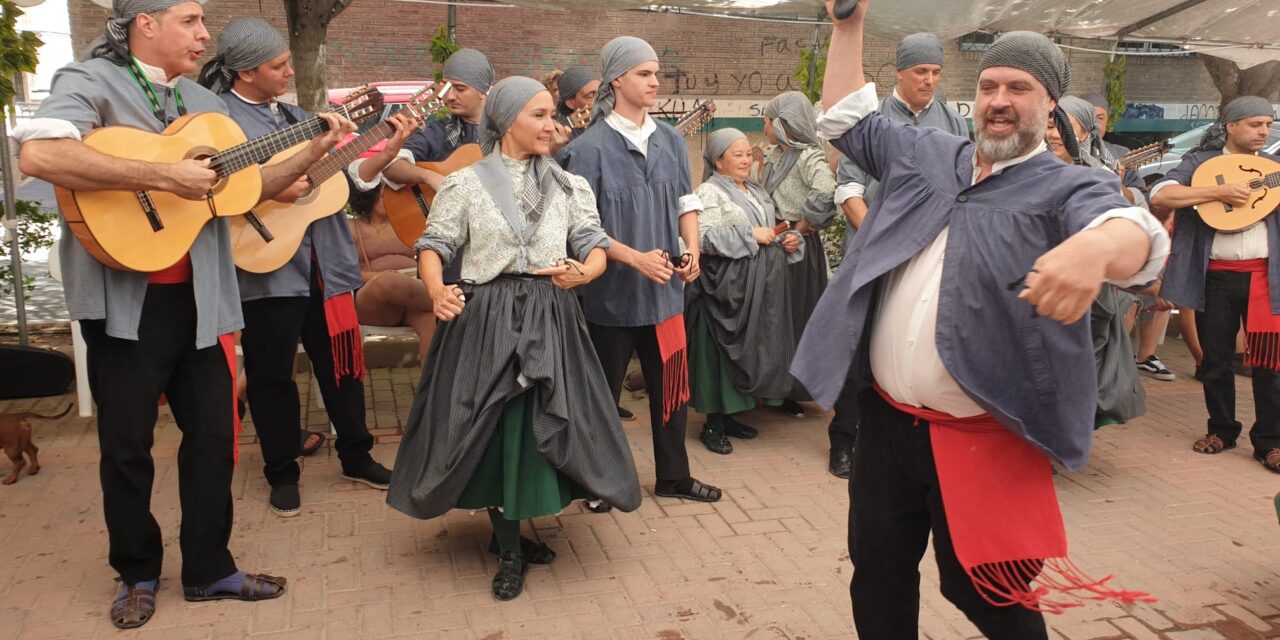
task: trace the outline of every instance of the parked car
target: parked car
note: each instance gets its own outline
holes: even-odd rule
[[[1209,125],[1204,125],[1175,136],[1169,140],[1171,147],[1160,161],[1138,168],[1139,174],[1148,185],[1153,185],[1181,162],[1182,157],[1199,143]],[[1280,120],[1272,124],[1271,133],[1262,151],[1274,154],[1280,154]]]
[[[408,102],[411,97],[431,83],[428,81],[416,80],[390,81],[368,83],[370,87],[377,89],[383,95],[384,109],[381,117],[368,119],[361,124],[354,135],[344,140],[343,145],[356,135],[363,134],[383,119],[395,112],[402,105]],[[356,87],[330,89],[328,93],[328,101],[331,106],[338,106]],[[385,141],[379,141],[360,157],[368,157],[381,151],[385,146]]]

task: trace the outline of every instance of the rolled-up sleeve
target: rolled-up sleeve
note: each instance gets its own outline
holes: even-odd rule
[[[1168,234],[1163,225],[1149,212],[1141,207],[1134,206],[1108,210],[1097,217],[1085,227],[1085,230],[1093,229],[1112,219],[1126,219],[1136,224],[1148,235],[1149,249],[1148,258],[1141,269],[1127,279],[1108,281],[1113,285],[1124,288],[1149,286],[1159,279],[1170,252],[1171,244]]]
[[[816,125],[819,136],[828,140],[836,140],[842,137],[870,113],[875,112],[878,108],[875,83],[867,83],[861,88],[845,97],[830,109],[823,113],[818,119]]]
[[[357,159],[347,166],[347,172],[353,183],[360,191],[369,191],[384,184],[392,189],[399,190],[405,186],[390,180],[382,172],[369,181],[363,180],[360,176],[360,168],[367,159]],[[412,164],[414,163],[412,152],[402,148],[392,162],[404,160]]]

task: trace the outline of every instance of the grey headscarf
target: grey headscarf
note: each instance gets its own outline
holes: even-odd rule
[[[94,40],[90,46],[86,59],[106,58],[118,64],[125,64],[129,58],[128,35],[128,28],[139,13],[154,13],[162,11],[191,0],[113,0],[112,9],[115,17],[107,20],[104,35]],[[205,0],[194,0],[204,5]]]
[[[652,46],[642,39],[630,36],[620,36],[607,43],[601,50],[601,86],[597,95],[592,114],[592,124],[598,122],[613,111],[616,100],[611,83],[638,65],[647,62],[657,62],[658,57]]]
[[[944,64],[944,55],[942,45],[936,36],[931,33],[917,33],[905,37],[898,46],[897,52],[896,69],[900,71],[922,64],[935,64],[940,66]]]
[[[1226,125],[1245,119],[1263,116],[1270,116],[1274,117],[1275,113],[1271,104],[1264,98],[1253,96],[1239,96],[1231,101],[1220,113],[1219,117],[1206,131],[1194,151],[1207,150],[1219,150],[1224,148],[1226,143]]]
[[[481,93],[488,93],[494,82],[495,72],[487,57],[482,53],[474,49],[464,48],[452,54],[445,63],[442,69],[442,78],[449,80],[456,80],[474,88]]]
[[[1109,103],[1103,94],[1094,92],[1080,96],[1081,98],[1095,107],[1106,109],[1110,109]]]
[[[761,185],[751,180],[746,181],[747,188],[755,198],[756,204],[751,203],[733,180],[715,170],[715,163],[728,149],[733,144],[739,140],[746,140],[747,136],[738,129],[727,128],[715,131],[707,138],[703,154],[704,164],[703,181],[715,185],[720,188],[741,208],[750,216],[753,211],[761,214],[764,220],[761,226],[771,226],[775,217],[774,205],[771,198]]]
[[[1063,111],[1076,119],[1089,136],[1088,145],[1079,149],[1081,153],[1080,161],[1089,166],[1100,166],[1114,172],[1116,168],[1116,160],[1112,155],[1105,144],[1099,131],[1099,125],[1094,105],[1080,97],[1070,95],[1062,97],[1059,101],[1059,106]]]
[[[503,212],[504,216],[521,237],[527,241],[536,229],[553,189],[560,188],[567,194],[572,194],[572,185],[568,176],[553,159],[547,156],[534,157],[522,183],[518,188],[513,183],[502,158],[500,142],[522,111],[535,96],[548,90],[536,79],[520,76],[511,76],[500,81],[489,90],[478,136],[486,157],[474,166],[477,176]]]
[[[587,67],[572,67],[563,73],[556,81],[559,95],[559,102],[558,107],[564,108],[567,100],[572,98],[587,84],[597,77],[595,69]]]
[[[980,58],[979,73],[988,68],[1005,67],[1020,69],[1031,75],[1045,88],[1052,99],[1056,101],[1066,94],[1071,81],[1070,66],[1065,56],[1057,45],[1047,37],[1038,33],[1026,31],[1013,31],[1000,36]],[[1064,146],[1073,158],[1080,158],[1080,151],[1074,135],[1062,109],[1058,107],[1053,110],[1053,118],[1062,135]]]
[[[810,148],[820,148],[821,142],[816,132],[815,118],[812,104],[804,94],[794,91],[778,95],[767,104],[763,116],[772,123],[775,136],[787,149],[782,158],[776,165],[769,165],[763,178],[763,186],[769,193],[773,193],[794,167],[803,151]]]
[[[218,37],[218,55],[203,66],[198,78],[198,82],[215,93],[220,93],[232,89],[237,71],[252,70],[289,50],[289,43],[275,28],[261,18],[236,18],[227,25]]]

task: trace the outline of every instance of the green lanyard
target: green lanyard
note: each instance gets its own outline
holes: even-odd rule
[[[150,102],[154,116],[165,126],[169,124],[164,106],[159,101],[153,89],[150,81],[146,78],[134,57],[130,56],[127,66],[132,76]],[[173,89],[177,110],[180,116],[186,114],[184,102],[176,86]]]

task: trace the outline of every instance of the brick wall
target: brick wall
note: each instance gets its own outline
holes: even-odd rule
[[[458,9],[458,38],[461,43],[487,52],[501,75],[522,74],[538,77],[554,68],[580,64],[597,65],[600,45],[622,33],[646,38],[660,54],[664,73],[663,94],[733,98],[762,98],[797,86],[791,75],[799,62],[798,49],[809,47],[814,35],[812,26],[637,12],[573,12],[524,9],[466,7]],[[331,24],[328,53],[330,86],[348,86],[367,81],[429,77],[434,70],[426,44],[446,19],[445,6],[386,0],[357,0]],[[1160,59],[1130,57],[1125,95],[1130,101],[1218,103],[1217,92],[1199,60],[1193,57]],[[277,0],[213,0],[205,6],[211,32],[215,35],[232,16],[261,15],[284,31],[283,9]],[[948,67],[942,88],[951,100],[971,100],[979,54],[961,52],[954,42],[947,44]],[[77,53],[99,33],[107,12],[86,0],[69,0],[73,39]],[[1105,55],[1068,50],[1074,76],[1073,91],[1080,93],[1101,89]],[[892,83],[896,41],[869,37],[866,52],[867,76],[881,83]],[[1105,49],[1104,43],[1072,40],[1071,44]]]

